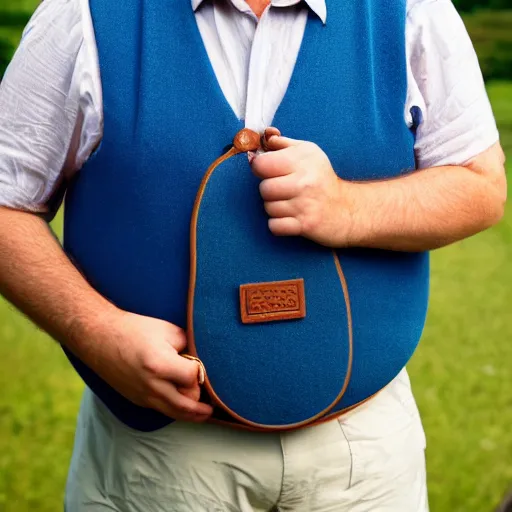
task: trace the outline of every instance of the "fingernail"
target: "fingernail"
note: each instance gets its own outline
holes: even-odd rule
[[[268,151],[269,150],[268,145],[268,143],[271,137],[269,137],[269,134],[265,131],[261,139],[261,146],[264,151]]]
[[[270,128],[265,129],[261,139],[261,144],[262,148],[266,151],[269,151],[268,143],[270,142],[273,137],[277,137],[281,136],[281,134],[279,130],[273,127],[268,127]]]
[[[264,135],[268,141],[273,136],[280,136],[281,134],[281,133],[277,128],[273,127],[270,127],[265,130]]]

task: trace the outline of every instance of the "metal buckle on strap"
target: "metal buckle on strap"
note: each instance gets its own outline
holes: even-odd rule
[[[199,375],[198,377],[199,385],[203,385],[205,381],[206,375],[206,370],[204,365],[200,359],[191,355],[187,354],[180,354],[182,358],[183,357],[189,360],[197,362],[199,365]]]

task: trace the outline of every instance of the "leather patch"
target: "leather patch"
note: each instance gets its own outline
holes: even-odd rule
[[[306,312],[304,279],[295,280],[272,282],[248,284],[240,286],[240,295],[241,317],[243,323],[248,324],[287,320],[306,318]]]

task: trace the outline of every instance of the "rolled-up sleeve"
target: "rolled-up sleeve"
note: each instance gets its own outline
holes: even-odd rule
[[[408,14],[408,27],[407,34],[409,54],[409,67],[414,83],[410,84],[409,106],[418,106],[422,113],[422,121],[417,130],[416,151],[418,166],[422,168],[444,165],[460,165],[484,151],[498,141],[499,135],[474,48],[462,20],[450,0],[415,0],[410,2],[411,8]]]
[[[77,149],[73,141],[77,134],[80,121],[79,91],[72,87],[77,59],[82,45],[83,35],[80,9],[75,1],[63,0],[45,0],[38,9],[25,29],[21,42],[0,85],[0,206],[41,213],[47,213],[49,200],[61,185],[65,173],[76,167],[76,157],[71,153]]]

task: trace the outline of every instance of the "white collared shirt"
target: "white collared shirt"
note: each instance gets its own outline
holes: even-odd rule
[[[42,213],[61,180],[79,171],[101,139],[103,130],[103,109],[98,57],[88,0],[44,0],[26,28],[20,45],[0,87],[0,205]],[[408,0],[406,32],[408,81],[408,94],[404,112],[405,123],[411,124],[410,107],[418,106],[423,114],[423,122],[418,131],[415,147],[419,167],[461,164],[485,150],[498,140],[498,134],[474,50],[462,22],[450,0]],[[244,0],[191,0],[199,28],[220,87],[236,115],[250,128],[259,131],[269,125],[286,91],[303,37],[309,8],[325,23],[329,16],[327,0],[272,0],[259,22]]]

